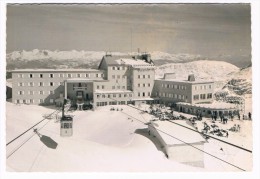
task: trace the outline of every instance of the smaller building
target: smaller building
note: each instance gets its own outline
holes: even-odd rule
[[[194,129],[192,126],[188,125],[186,121],[180,121],[176,121],[179,125],[175,124],[165,121],[160,121],[152,122],[148,125],[148,129],[150,132],[150,134],[156,137],[162,146],[169,159],[172,159],[178,162],[198,167],[204,167],[204,153],[201,151],[194,148],[195,147],[203,150],[204,146],[205,140],[200,134],[186,128],[182,127],[183,126]]]
[[[239,112],[238,107],[235,105],[234,104],[221,102],[209,104],[191,104],[182,102],[178,102],[176,107],[178,111],[185,113],[196,115],[199,113],[200,114],[204,117],[210,117],[214,114],[217,117],[222,116],[220,115],[229,116],[231,113],[232,115],[240,113]]]
[[[152,96],[162,103],[166,104],[167,105],[173,105],[175,106],[177,102],[184,102],[193,104],[200,103],[209,103],[213,102],[214,85],[214,81],[202,80],[196,80],[194,76],[195,75],[189,75],[187,79],[176,79],[174,73],[166,73],[162,79],[159,79],[155,80],[154,88],[153,89]]]

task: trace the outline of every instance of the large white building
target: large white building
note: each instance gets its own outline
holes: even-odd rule
[[[92,104],[94,107],[99,106],[121,104],[137,103],[151,101],[151,94],[154,84],[154,71],[155,67],[152,62],[149,54],[141,54],[143,55],[131,56],[117,56],[107,55],[103,57],[98,68],[99,69],[21,69],[12,71],[13,88],[12,89],[12,101],[15,103],[50,105],[62,102],[64,98],[71,100],[73,104],[81,103]]]

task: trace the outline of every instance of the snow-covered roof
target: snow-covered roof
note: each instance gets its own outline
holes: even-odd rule
[[[115,61],[119,64],[134,65],[151,65],[143,60],[138,59],[126,58],[119,58],[119,59]]]
[[[194,129],[194,128],[187,124],[187,122],[183,120],[181,121],[177,120],[173,122],[180,124],[181,126],[180,126],[176,124],[165,121],[158,121],[152,122],[152,126],[157,129],[157,131],[160,135],[164,141],[167,145],[175,145],[187,143],[191,144],[192,143],[205,142],[205,140],[200,134],[186,128],[182,127],[183,126]]]
[[[111,93],[109,94],[113,93],[111,94],[116,93],[132,93],[132,91],[128,90],[110,90],[112,91],[104,90],[95,90],[95,93],[102,94],[106,94]]]
[[[60,73],[58,72],[85,72],[83,73],[90,72],[103,72],[102,70],[92,69],[14,69],[16,70],[12,70],[12,72],[29,72],[27,73],[34,72],[52,72],[52,73],[56,72]]]
[[[209,80],[197,79],[194,81],[189,81],[186,79],[168,79],[160,78],[156,80],[160,81],[175,82],[185,83],[196,84],[201,84],[210,83],[214,83],[214,81]]]
[[[146,98],[136,98],[131,100],[136,101],[145,101],[143,100],[148,101],[154,100],[154,98],[150,98],[148,97]]]
[[[232,109],[236,108],[236,105],[234,104],[221,102],[217,102],[209,104],[193,104],[181,102],[176,103],[177,105],[179,104],[189,106],[199,107],[211,109]]]
[[[70,79],[66,79],[65,81],[70,82],[89,82],[102,81],[106,81],[108,80],[99,79],[101,80],[96,79],[82,78],[68,78]]]

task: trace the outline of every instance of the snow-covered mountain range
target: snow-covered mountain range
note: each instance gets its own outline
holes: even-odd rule
[[[194,74],[195,78],[216,81],[217,90],[224,88],[232,91],[237,94],[251,94],[252,88],[252,71],[251,67],[240,69],[236,66],[230,63],[218,60],[210,60],[199,55],[179,54],[171,54],[163,52],[155,51],[153,52],[149,52],[156,66],[156,78],[162,78],[164,73],[175,73],[178,78],[186,79],[189,74]],[[7,54],[7,70],[11,70],[17,68],[93,68],[97,67],[101,59],[107,52],[101,51],[78,51],[74,50],[70,51],[60,51],[40,50],[36,49],[31,51],[17,51]],[[130,53],[113,52],[112,55],[126,55]]]

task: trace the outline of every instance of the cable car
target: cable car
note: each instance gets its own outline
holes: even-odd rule
[[[73,118],[70,116],[68,116],[64,115],[64,107],[67,102],[67,101],[65,98],[64,101],[62,108],[62,115],[60,123],[60,136],[64,137],[68,137],[73,135]]]

